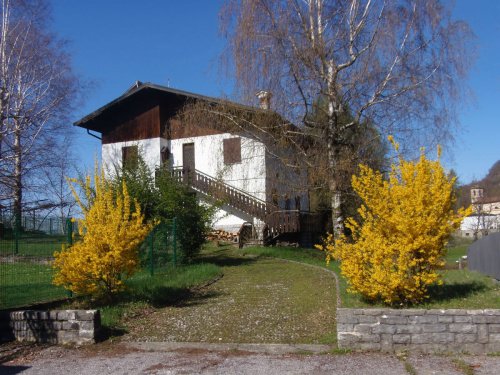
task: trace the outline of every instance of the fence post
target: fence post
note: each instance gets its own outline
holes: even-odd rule
[[[73,230],[73,223],[71,219],[72,218],[67,218],[66,221],[66,230],[67,240],[68,246],[72,246],[73,242],[73,236],[72,238]]]
[[[150,275],[153,276],[154,274],[154,261],[153,257],[154,253],[153,251],[154,237],[155,228],[153,228],[153,229],[148,236],[149,257],[150,259]]]
[[[173,264],[175,268],[177,261],[177,250],[176,231],[176,226],[177,220],[174,216],[173,223],[172,235],[173,253]]]
[[[70,247],[73,245],[73,222],[71,218],[69,217],[67,218],[66,219],[66,233],[67,239],[66,237],[67,242],[67,246]],[[71,290],[67,290],[68,299],[73,297],[73,293]]]
[[[15,249],[14,249],[16,256],[19,252],[19,240],[20,226],[18,225],[18,221],[16,218],[16,222],[14,226],[14,241]]]

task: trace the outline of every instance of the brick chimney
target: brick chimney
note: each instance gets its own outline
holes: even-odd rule
[[[270,108],[270,104],[272,95],[271,93],[267,91],[262,90],[256,93],[256,95],[260,102],[260,108],[264,110],[269,110]]]

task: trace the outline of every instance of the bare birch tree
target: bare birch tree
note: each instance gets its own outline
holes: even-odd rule
[[[25,182],[30,173],[36,172],[51,159],[59,157],[58,146],[63,134],[69,132],[67,118],[76,97],[78,82],[71,69],[70,59],[66,51],[65,44],[48,31],[46,23],[49,13],[46,0],[2,0],[2,13],[0,37],[0,167],[2,184],[6,186],[7,198],[13,199],[13,208],[16,219],[16,225],[19,229]]]
[[[261,90],[272,92],[273,98],[272,108],[298,126],[283,132],[289,136],[307,135],[311,139],[308,150],[315,150],[316,157],[311,158],[304,154],[303,161],[314,169],[321,158],[325,159],[327,175],[325,182],[330,193],[333,224],[342,222],[341,204],[343,199],[339,181],[343,153],[350,129],[371,124],[382,137],[391,134],[407,144],[430,145],[435,141],[444,142],[453,137],[456,107],[466,96],[465,79],[470,65],[472,33],[466,23],[452,20],[449,4],[438,0],[228,0],[221,13],[222,31],[228,40],[227,54],[230,70],[235,76],[240,97],[246,104],[255,101],[255,93]],[[319,97],[326,105],[315,108],[323,112],[324,121],[317,122],[310,116]]]

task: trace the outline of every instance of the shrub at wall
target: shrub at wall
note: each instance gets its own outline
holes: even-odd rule
[[[460,224],[464,216],[470,213],[470,209],[454,212],[452,208],[456,198],[453,190],[454,179],[448,177],[440,163],[438,149],[438,160],[434,161],[428,160],[422,152],[418,162],[406,161],[400,155],[397,163],[392,165],[388,178],[366,166],[361,165],[359,175],[352,177],[352,186],[363,202],[359,209],[360,223],[349,217],[345,225],[352,233],[351,239],[344,236],[336,240],[330,234],[322,245],[316,247],[326,252],[328,261],[333,258],[341,261],[341,272],[347,279],[350,291],[362,294],[367,300],[382,301],[387,304],[414,304],[426,299],[428,286],[435,283],[441,283],[440,276],[437,270],[444,265],[445,246],[450,235]],[[399,146],[390,138],[397,152]]]
[[[53,281],[55,285],[60,285],[77,294],[84,295],[90,294],[100,298],[108,298],[124,288],[124,280],[131,276],[137,268],[139,260],[137,249],[152,228],[152,224],[146,224],[139,204],[134,205],[124,181],[117,189],[105,179],[103,172],[99,172],[96,167],[93,187],[89,176],[83,181],[71,180],[70,185],[74,195],[83,212],[84,217],[79,223],[79,229],[82,240],[76,243],[71,247],[55,253],[54,266],[56,273]],[[83,199],[77,194],[74,184],[80,185],[84,195]]]

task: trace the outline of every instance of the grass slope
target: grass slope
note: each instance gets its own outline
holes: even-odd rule
[[[140,318],[126,321],[126,326],[130,333],[126,338],[130,340],[163,341],[228,342],[261,343],[335,343],[335,284],[331,274],[304,265],[253,255],[245,255],[229,246],[205,251],[203,261],[216,264],[222,268],[224,276],[215,283],[194,293],[178,303],[166,306]]]

